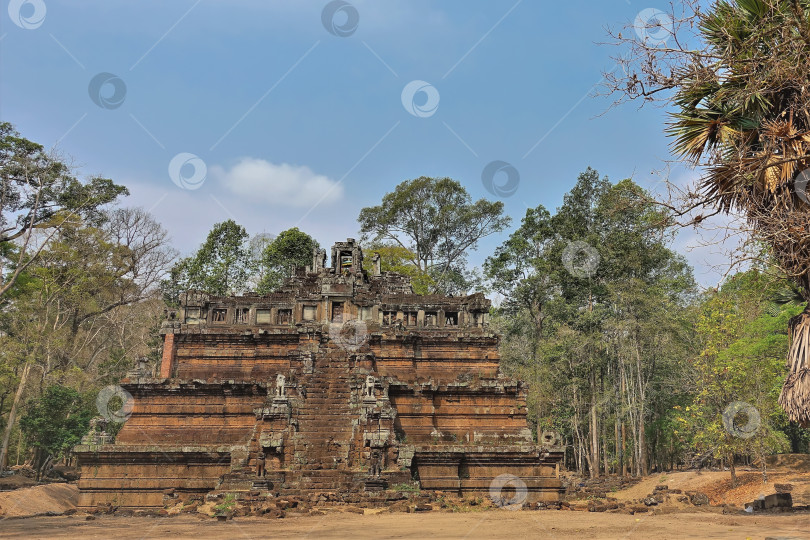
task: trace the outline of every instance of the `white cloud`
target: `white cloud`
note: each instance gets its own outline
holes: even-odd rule
[[[262,159],[250,158],[243,158],[228,171],[218,165],[211,168],[211,175],[231,192],[248,202],[254,201],[273,206],[306,208],[316,205],[328,205],[343,199],[343,186],[327,176],[316,174],[308,167],[285,164],[275,164]]]

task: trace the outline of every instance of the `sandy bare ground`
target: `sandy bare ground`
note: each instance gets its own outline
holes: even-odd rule
[[[60,483],[41,485],[12,491],[0,492],[0,518],[33,516],[48,513],[61,514],[67,510],[75,508],[78,498],[78,489],[75,485]],[[0,531],[4,528],[1,524]]]
[[[793,485],[792,496],[794,505],[810,505],[810,472],[799,472],[788,469],[775,469],[768,472],[768,482],[763,483],[761,472],[742,468],[738,473],[738,486],[731,487],[730,472],[708,471],[699,472],[691,471],[662,473],[650,475],[634,486],[609,495],[620,501],[640,499],[646,496],[658,485],[667,485],[669,489],[680,489],[685,492],[690,491],[700,491],[708,495],[712,505],[719,506],[726,504],[742,509],[745,503],[753,500],[760,496],[776,492],[775,484],[780,483]]]
[[[648,539],[687,538],[700,539],[723,538],[748,539],[781,538],[810,539],[810,514],[795,514],[744,516],[731,516],[712,513],[700,513],[640,516],[562,511],[512,512],[505,509],[461,514],[432,512],[424,514],[381,513],[373,515],[363,515],[343,513],[320,516],[289,517],[284,519],[243,518],[221,523],[208,518],[185,516],[170,518],[145,518],[102,516],[93,521],[85,521],[83,516],[41,517],[0,521],[0,538],[112,538],[116,539],[159,538],[202,539],[213,538],[239,539],[258,538],[349,538],[353,540],[402,539],[508,538],[513,539],[531,538],[560,539],[582,538],[593,539]]]

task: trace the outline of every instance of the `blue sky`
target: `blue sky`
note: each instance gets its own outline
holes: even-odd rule
[[[640,3],[623,0],[593,2],[362,0],[330,5],[328,1],[216,0],[129,1],[91,0],[6,0],[0,19],[0,118],[12,122],[23,135],[69,156],[83,175],[105,175],[127,186],[132,194],[125,204],[147,207],[170,232],[175,246],[185,254],[196,248],[214,223],[233,217],[253,234],[298,226],[326,245],[358,234],[356,218],[361,207],[375,204],[400,181],[421,176],[449,176],[463,183],[473,197],[497,198],[482,185],[482,170],[494,160],[509,162],[520,175],[517,192],[502,199],[516,227],[527,207],[542,204],[553,211],[584,168],[591,166],[615,181],[630,176],[648,189],[661,181],[652,171],[659,170],[670,156],[662,128],[664,110],[628,105],[608,110],[609,99],[591,96],[617,50],[597,44],[607,40],[605,27],[620,28],[647,8],[668,9],[665,2]],[[698,281],[711,286],[720,278],[706,264],[717,257],[704,249],[685,253],[694,236],[686,232],[675,244],[695,265]],[[469,259],[478,265],[505,236],[487,238]],[[424,81],[435,102],[425,102],[428,94],[401,95],[411,81]],[[328,4],[335,12],[328,29],[322,17]]]

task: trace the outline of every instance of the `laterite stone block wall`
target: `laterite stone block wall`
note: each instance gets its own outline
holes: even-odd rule
[[[244,492],[259,488],[278,495],[306,492],[363,491],[367,481],[398,483],[417,477],[422,488],[481,495],[504,478],[520,483],[529,501],[557,499],[562,491],[558,471],[564,448],[535,445],[526,421],[526,386],[499,374],[498,336],[489,330],[489,301],[480,294],[458,297],[415,295],[405,275],[362,270],[363,252],[351,238],[332,247],[332,267],[326,267],[324,251],[315,251],[311,268],[300,269],[278,290],[265,296],[217,297],[194,291],[183,295],[180,309],[170,313],[162,328],[164,349],[159,369],[136,368],[120,385],[131,397],[129,416],[112,445],[102,432],[90,433],[75,450],[82,472],[79,487],[81,508],[103,503],[133,507],[161,507],[165,491],[180,497],[199,497],[211,491]],[[266,477],[255,477],[260,457],[264,458]]]

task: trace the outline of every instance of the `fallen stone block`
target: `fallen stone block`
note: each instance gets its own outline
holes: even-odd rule
[[[701,492],[696,492],[689,495],[689,499],[692,504],[696,506],[704,506],[709,505],[709,499],[707,495]]]
[[[790,493],[775,493],[765,497],[764,502],[764,509],[779,508],[792,508],[792,497]]]

